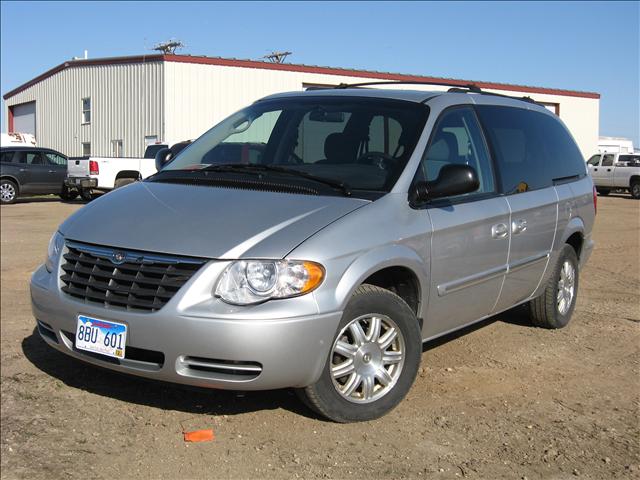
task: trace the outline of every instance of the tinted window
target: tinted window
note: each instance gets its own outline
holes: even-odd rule
[[[36,152],[27,152],[25,155],[27,164],[38,165],[44,165],[44,161],[40,153]]]
[[[10,151],[6,152],[2,152],[1,154],[0,161],[3,163],[11,163],[13,159],[14,155],[14,152]]]
[[[475,193],[495,192],[494,179],[485,142],[473,110],[469,108],[456,108],[446,112],[440,117],[432,134],[429,145],[424,154],[416,180],[436,181],[443,166],[451,164],[468,165],[475,169],[479,177],[480,187]]]
[[[55,165],[66,166],[67,164],[67,159],[58,154],[50,153],[49,152],[45,154],[49,162],[50,163]]]
[[[587,162],[589,165],[596,166],[598,165],[600,161],[601,155],[594,155]]]
[[[478,106],[477,110],[482,123],[486,130],[498,163],[502,190],[506,193],[516,193],[553,186],[553,181],[574,176],[583,176],[586,172],[585,163],[577,146],[566,129],[557,118],[543,113],[517,108],[493,106]]]
[[[640,163],[640,155],[620,155],[618,159],[618,162],[626,162],[635,164]]]
[[[602,166],[613,166],[614,156],[613,154],[606,154],[608,155],[604,155],[602,162]]]

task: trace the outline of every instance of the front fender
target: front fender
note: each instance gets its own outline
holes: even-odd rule
[[[342,311],[357,288],[371,275],[385,268],[392,267],[405,267],[414,273],[418,281],[419,287],[418,297],[420,301],[419,318],[425,307],[423,299],[428,298],[429,290],[428,274],[430,266],[424,262],[417,252],[406,246],[393,244],[366,251],[357,256],[350,262],[337,281],[335,285],[317,293],[317,300],[322,309],[337,310]]]

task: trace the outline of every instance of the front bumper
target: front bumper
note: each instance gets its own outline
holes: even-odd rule
[[[193,293],[211,272],[199,272],[159,311],[152,313],[134,313],[122,309],[106,308],[72,298],[59,289],[59,273],[49,273],[42,265],[32,276],[30,285],[32,308],[40,334],[44,341],[61,352],[89,363],[121,372],[159,380],[202,387],[242,390],[261,390],[291,387],[301,387],[314,383],[320,376],[329,352],[342,312],[323,314],[296,314],[309,310],[310,304],[317,311],[317,306],[311,295],[249,307],[229,307],[227,314],[206,316],[206,302],[185,307]],[[78,314],[127,324],[128,332],[125,359],[119,360],[93,354],[75,349],[74,342]],[[273,314],[279,310],[280,319]]]
[[[64,184],[69,187],[76,188],[97,188],[98,182],[96,178],[88,177],[65,177]]]

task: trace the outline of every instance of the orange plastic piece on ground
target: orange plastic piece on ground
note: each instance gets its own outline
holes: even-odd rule
[[[214,440],[214,433],[212,429],[206,429],[202,430],[198,430],[189,432],[183,432],[184,436],[184,441],[189,442],[203,442],[210,441]]]

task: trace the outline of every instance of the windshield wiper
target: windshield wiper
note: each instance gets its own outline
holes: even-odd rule
[[[341,191],[346,196],[351,196],[351,191],[349,187],[346,183],[333,180],[318,176],[305,172],[293,169],[271,165],[257,164],[212,164],[196,171],[200,172],[205,171],[240,172],[240,171],[261,173],[259,172],[275,172],[298,177],[313,181],[317,183],[321,183]]]

